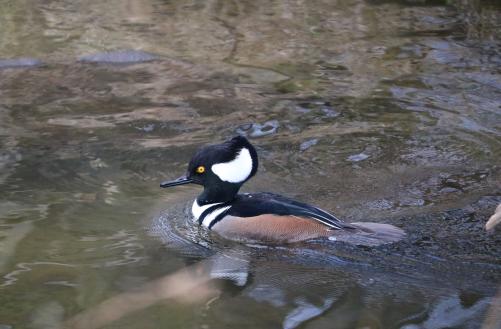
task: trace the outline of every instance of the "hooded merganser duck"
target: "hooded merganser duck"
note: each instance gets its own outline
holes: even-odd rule
[[[367,223],[346,223],[322,209],[272,193],[237,193],[242,185],[257,173],[258,159],[256,150],[244,136],[237,136],[221,144],[205,146],[196,153],[189,163],[187,174],[173,181],[161,182],[160,187],[164,188],[192,183],[201,185],[205,188],[193,203],[192,212],[195,222],[228,239],[251,242],[295,242],[322,237],[365,245],[377,245],[400,240],[404,234],[402,230],[389,224]],[[353,239],[352,235],[362,237]]]

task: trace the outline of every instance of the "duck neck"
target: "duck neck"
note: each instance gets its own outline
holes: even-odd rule
[[[240,185],[234,184],[229,184],[225,186],[213,186],[209,188],[205,187],[203,192],[197,198],[197,203],[200,205],[204,205],[214,203],[220,203],[231,202],[235,197],[239,190]]]

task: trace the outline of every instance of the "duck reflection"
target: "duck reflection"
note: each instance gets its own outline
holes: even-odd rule
[[[404,329],[477,328],[483,322],[482,329],[499,328],[500,319],[499,297],[489,297],[489,292],[476,290],[479,284],[467,286],[451,281],[444,272],[442,279],[433,268],[425,268],[421,261],[412,262],[397,255],[386,255],[378,261],[373,261],[381,255],[377,250],[366,248],[365,252],[347,248],[338,242],[313,241],[285,246],[243,245],[214,240],[200,231],[195,232],[192,223],[183,223],[187,216],[172,217],[173,212],[156,217],[151,233],[160,238],[169,249],[190,262],[186,267],[145,284],[133,290],[115,296],[65,322],[64,328],[101,328],[127,315],[164,301],[204,308],[203,326],[208,328],[237,327],[246,321],[250,324],[262,323],[269,327],[289,329],[310,325],[315,328],[400,328]],[[386,264],[378,267],[379,261]]]
[[[313,260],[316,266],[308,266],[298,263],[290,253],[281,254],[273,250],[271,259],[261,258],[262,254],[251,260],[240,252],[221,252],[207,259],[155,280],[133,290],[113,297],[67,321],[65,328],[100,328],[129,314],[146,308],[154,304],[166,301],[185,304],[205,304],[211,316],[206,319],[208,327],[231,327],[239,325],[246,318],[253,317],[253,322],[271,318],[277,327],[288,329],[297,328],[308,322],[315,322],[315,328],[370,328],[435,329],[462,326],[474,328],[482,318],[493,300],[488,297],[480,297],[456,291],[441,290],[438,286],[433,294],[421,284],[408,278],[404,279],[387,273],[378,273],[368,269],[366,275],[346,268],[354,264],[337,263],[338,269],[328,269],[319,265],[321,259]],[[485,322],[484,329],[495,329],[498,324],[492,314]],[[210,323],[211,319],[217,319],[217,323]]]
[[[64,325],[65,328],[83,328],[87,329],[100,328],[133,312],[141,310],[159,302],[171,299],[181,303],[193,303],[203,300],[207,300],[217,295],[218,291],[215,284],[211,283],[210,268],[213,266],[211,260],[206,260],[155,280],[131,291],[117,295],[84,312],[81,313],[67,321]]]

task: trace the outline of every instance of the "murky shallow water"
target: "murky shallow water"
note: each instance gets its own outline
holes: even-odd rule
[[[487,236],[482,226],[501,198],[501,128],[501,74],[500,7],[493,1],[351,1],[203,2],[130,0],[73,2],[69,1],[3,1],[0,13],[0,59],[32,58],[42,61],[0,62],[0,297],[0,328],[50,328],[127,292],[141,290],[148,282],[209,261],[207,273],[221,272],[219,256],[239,259],[233,283],[204,282],[183,295],[194,295],[190,302],[176,297],[139,307],[104,327],[131,328],[186,327],[313,328],[481,328],[497,310],[493,300],[501,280],[501,244],[499,232]],[[327,208],[349,221],[381,221],[400,226],[408,232],[408,239],[395,245],[368,249],[318,241],[286,247],[241,246],[230,244],[187,224],[183,209],[199,191],[195,186],[166,191],[158,189],[159,181],[182,174],[191,155],[200,145],[221,141],[238,132],[250,137],[259,150],[261,170],[244,190],[282,193]],[[131,64],[89,63],[78,60],[98,52],[137,49],[158,56],[154,61]],[[139,52],[130,58],[145,59]],[[200,293],[209,285],[212,293]]]

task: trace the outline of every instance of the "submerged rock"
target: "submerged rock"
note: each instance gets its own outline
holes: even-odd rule
[[[422,205],[425,205],[425,201],[423,199],[419,198],[417,198],[405,197],[400,200],[399,205],[403,207],[424,206]]]
[[[85,55],[78,58],[78,60],[82,62],[99,63],[124,64],[137,63],[146,62],[158,59],[159,57],[153,54],[147,52],[136,50],[121,50],[119,51],[115,51],[98,53],[89,55]]]
[[[362,153],[358,154],[352,155],[347,158],[347,160],[353,162],[357,162],[362,161],[370,157],[369,156],[369,155]]]
[[[310,139],[300,144],[300,151],[304,151],[317,144],[318,143],[318,139]]]
[[[275,133],[278,129],[280,123],[276,120],[271,120],[262,124],[256,123],[246,124],[242,125],[237,128],[236,132],[242,135],[247,136],[254,138],[266,136]]]
[[[296,112],[303,113],[308,113],[314,111],[319,115],[323,117],[330,118],[339,117],[340,113],[334,109],[330,102],[321,100],[319,101],[305,101],[298,104],[294,108]]]
[[[27,57],[26,58],[4,59],[0,59],[0,69],[5,68],[15,68],[32,67],[39,66],[43,64],[43,62],[35,58],[31,58]]]

